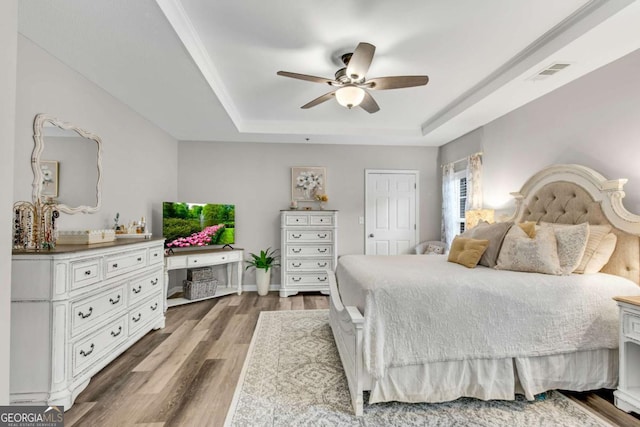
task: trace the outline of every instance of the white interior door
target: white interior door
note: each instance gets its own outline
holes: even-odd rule
[[[366,177],[365,248],[365,253],[369,255],[395,255],[408,253],[417,243],[419,230],[418,225],[418,171],[401,171],[365,170]]]

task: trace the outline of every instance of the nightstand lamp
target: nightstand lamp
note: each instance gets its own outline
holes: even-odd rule
[[[465,212],[465,230],[468,230],[474,227],[482,220],[486,222],[493,223],[494,221],[495,211],[492,209],[473,209]]]

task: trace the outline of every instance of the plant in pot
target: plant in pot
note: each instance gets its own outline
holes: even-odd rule
[[[261,249],[259,256],[253,253],[248,254],[253,258],[245,262],[249,265],[245,269],[253,268],[252,267],[256,269],[256,278],[258,293],[261,296],[267,295],[270,285],[271,268],[280,266],[280,257],[277,253],[277,249],[273,250],[269,247],[266,251]]]

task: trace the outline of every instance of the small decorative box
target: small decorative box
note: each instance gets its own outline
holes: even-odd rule
[[[187,280],[192,281],[209,280],[213,279],[213,267],[201,267],[199,268],[195,268],[187,269]]]
[[[214,296],[217,288],[218,282],[216,279],[212,279],[208,280],[196,281],[183,280],[183,291],[185,299],[194,300]]]

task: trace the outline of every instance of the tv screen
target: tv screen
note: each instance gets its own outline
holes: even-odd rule
[[[182,248],[232,244],[235,242],[235,205],[221,204],[211,204],[176,202],[163,202],[163,235],[165,239],[165,246],[169,248]]]

